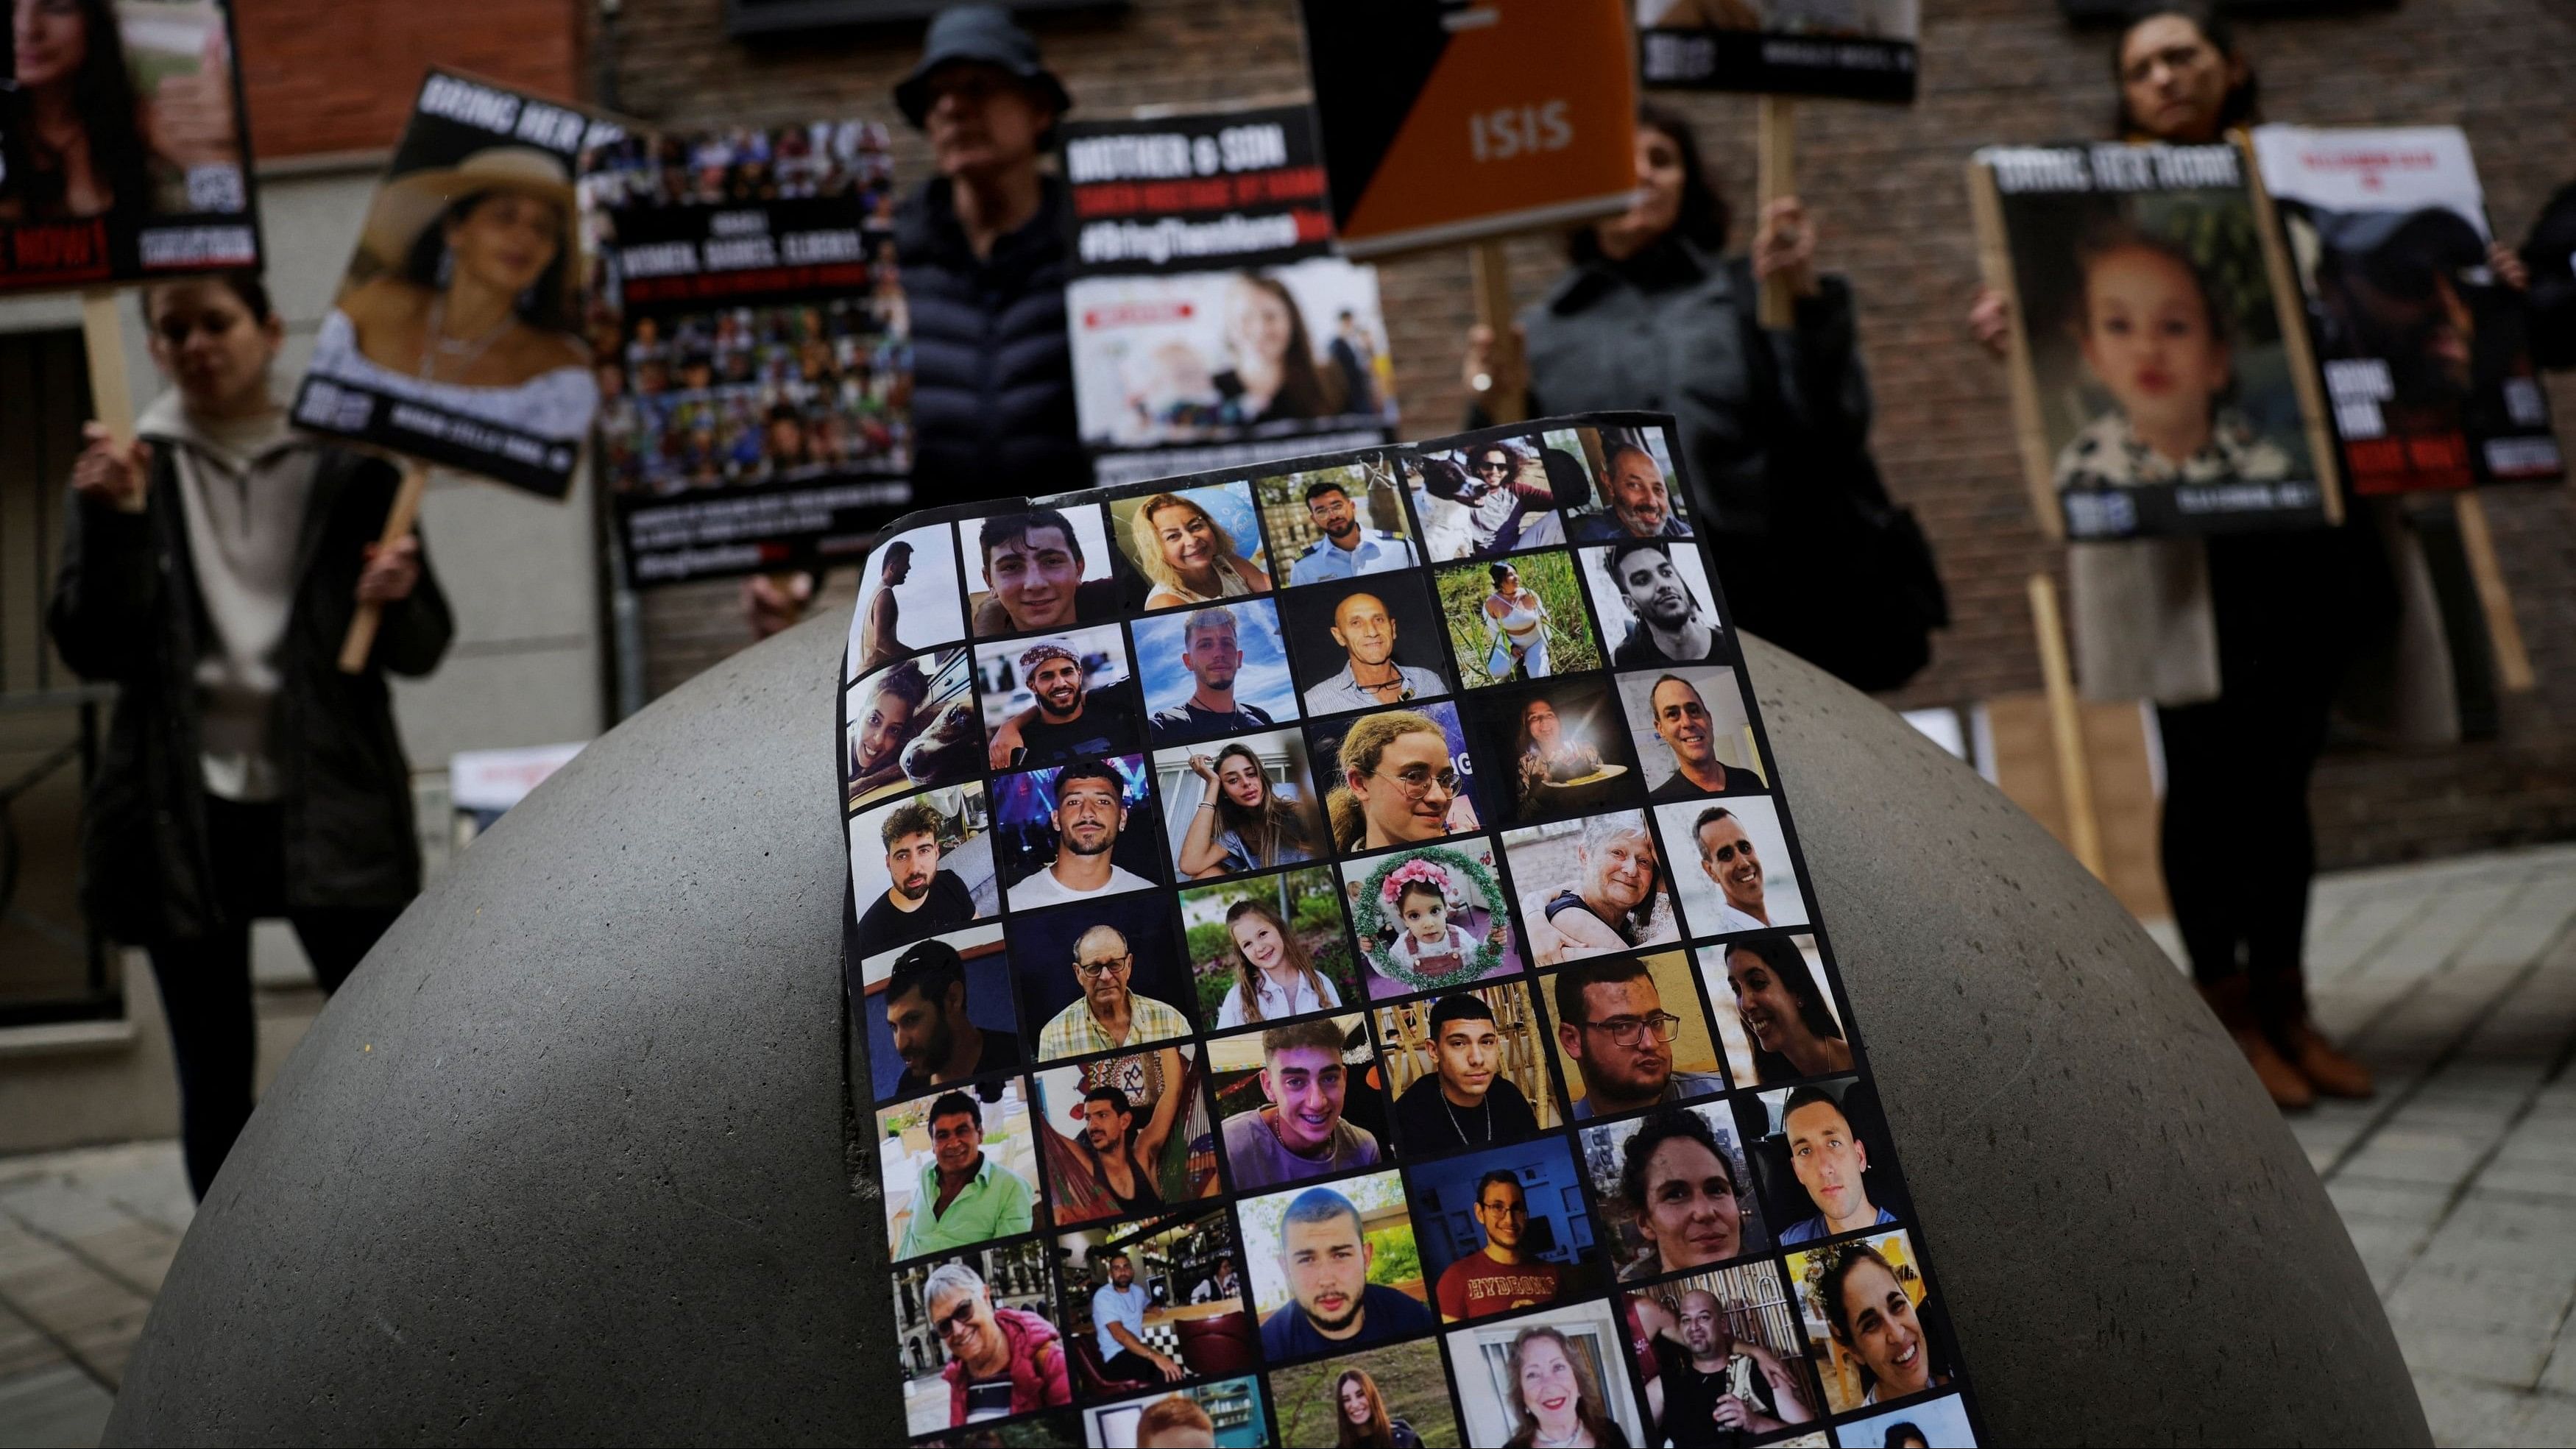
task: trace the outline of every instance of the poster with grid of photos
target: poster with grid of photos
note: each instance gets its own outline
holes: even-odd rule
[[[838,737],[852,886],[845,955],[859,1115],[878,1155],[892,1280],[851,1286],[889,1294],[910,1438],[919,1444],[1974,1444],[1974,1403],[1825,923],[1721,596],[1695,534],[1667,417],[1603,413],[1045,499],[912,514],[870,556],[845,658]]]

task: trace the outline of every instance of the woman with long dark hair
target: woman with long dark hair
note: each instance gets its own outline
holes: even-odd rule
[[[2332,1046],[2310,1019],[2304,980],[2304,928],[2317,857],[2307,789],[2338,700],[2390,737],[2423,744],[2457,738],[2458,722],[2437,605],[2418,545],[2400,511],[2359,499],[2341,527],[2069,544],[2070,622],[2082,690],[2097,700],[2155,702],[2166,776],[2160,847],[2167,890],[2198,988],[2278,1106],[2302,1109],[2318,1096],[2367,1097],[2374,1088],[2369,1069]],[[2136,11],[2111,48],[2116,136],[2130,141],[2209,145],[2257,119],[2258,79],[2226,23],[2199,5],[2153,0]],[[1969,318],[1975,336],[1998,354],[2013,320],[2000,296],[1983,292]],[[2379,678],[2372,698],[2346,691],[2357,673]]]
[[[1771,1084],[1851,1071],[1855,1056],[1800,950],[1782,937],[1746,937],[1730,944],[1726,952],[1727,977],[1740,1023],[1752,1047],[1754,1081]]]
[[[1354,1368],[1341,1372],[1334,1385],[1338,1449],[1421,1449],[1421,1437],[1405,1420],[1390,1416],[1374,1378],[1365,1370]]]
[[[1473,393],[1521,396],[1530,415],[1641,407],[1674,414],[1693,530],[1708,540],[1737,624],[1870,688],[1893,687],[1875,641],[1895,614],[1872,603],[1897,574],[1874,566],[1837,503],[1886,503],[1866,446],[1872,407],[1857,348],[1853,294],[1845,280],[1816,270],[1816,221],[1796,197],[1774,198],[1756,218],[1748,256],[1725,255],[1730,211],[1707,175],[1691,126],[1681,114],[1652,104],[1640,107],[1635,135],[1636,188],[1627,211],[1568,236],[1569,267],[1540,303],[1520,313],[1521,367],[1485,326],[1472,329],[1463,373]],[[1775,279],[1794,296],[1788,328],[1763,329],[1753,302],[1762,284]]]
[[[1330,417],[1342,409],[1317,362],[1308,329],[1293,295],[1278,279],[1253,271],[1238,276],[1229,291],[1225,334],[1235,365],[1213,378],[1230,421],[1243,425]]]
[[[11,0],[12,92],[0,98],[9,112],[0,124],[0,219],[23,221],[65,220],[98,216],[118,207],[141,208],[151,202],[148,159],[138,102],[111,0]]]
[[[344,288],[316,339],[313,372],[546,437],[574,442],[586,436],[598,401],[596,380],[573,313],[574,194],[561,160],[531,147],[495,146],[470,154],[451,168],[424,168],[393,178],[378,192],[363,233],[360,266],[375,270]]]
[[[1311,831],[1305,796],[1292,784],[1271,781],[1258,753],[1240,740],[1223,747],[1214,758],[1191,755],[1190,768],[1199,776],[1205,793],[1183,838],[1178,863],[1183,874],[1194,877],[1215,876],[1312,859]]]

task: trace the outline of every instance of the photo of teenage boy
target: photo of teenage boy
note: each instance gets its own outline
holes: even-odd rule
[[[1044,507],[986,518],[975,536],[978,566],[968,582],[973,590],[973,629],[978,638],[1056,629],[1117,619],[1142,597],[1118,572],[1096,505],[1066,512]]]
[[[1821,980],[1822,965],[1810,936],[1750,936],[1701,951],[1701,972],[1714,1001],[1731,997],[1741,1054],[1737,1061],[1738,1080],[1759,1084],[1776,1084],[1852,1071],[1855,1056]],[[1724,1007],[1720,1007],[1721,1031],[1725,1035]],[[1740,1049],[1730,1040],[1731,1056]]]
[[[1284,1185],[1319,1175],[1372,1166],[1380,1161],[1380,1145],[1372,1132],[1344,1119],[1352,1069],[1345,1059],[1345,1043],[1358,1017],[1316,1019],[1268,1029],[1259,1035],[1261,1066],[1257,1077],[1263,1105],[1226,1117],[1220,1132],[1238,1192]]]
[[[1617,632],[1613,616],[1623,608],[1631,624],[1624,638],[1610,649],[1611,664],[1621,669],[1722,662],[1724,642],[1703,563],[1694,544],[1656,540],[1629,540],[1606,548],[1582,550],[1591,571],[1592,590],[1602,609],[1605,633]]]
[[[1655,808],[1665,836],[1680,851],[1685,840],[1696,859],[1672,873],[1682,909],[1695,935],[1713,935],[1808,924],[1807,909],[1788,856],[1776,806],[1766,797],[1733,797],[1718,805],[1687,801]]]
[[[1129,782],[1124,772],[1101,759],[1086,759],[1060,768],[1048,782],[1054,801],[1047,818],[1053,827],[1054,850],[1044,863],[1011,885],[1007,897],[1013,913],[1149,888],[1155,883],[1117,863],[1114,856],[1129,821]]]
[[[1142,740],[1134,689],[1126,674],[1124,648],[1114,627],[1076,636],[979,651],[988,675],[1016,649],[1016,678],[1031,697],[1029,705],[1016,711],[994,710],[995,692],[987,691],[987,714],[993,716],[987,754],[991,768],[1048,766],[1083,757],[1134,751]],[[1095,669],[1095,660],[1106,658],[1106,664]]]
[[[883,1113],[889,1157],[916,1129],[928,1138],[929,1155],[910,1177],[910,1196],[902,1201],[890,1190],[888,1212],[902,1221],[892,1254],[897,1260],[956,1249],[1027,1231],[1033,1226],[1036,1194],[1027,1174],[986,1149],[986,1107],[970,1093],[954,1090],[940,1094],[923,1109],[917,1103]],[[1014,1143],[1025,1157],[1025,1107],[1014,1088],[997,1107],[1015,1117]],[[889,1174],[890,1187],[906,1178]]]
[[[1204,1407],[1185,1395],[1175,1393],[1148,1404],[1136,1415],[1133,1443],[1140,1449],[1217,1449],[1216,1424]]]
[[[1288,632],[1305,642],[1296,648],[1296,672],[1309,715],[1328,715],[1449,695],[1448,679],[1440,678],[1440,640],[1420,583],[1413,577],[1393,577],[1346,589],[1315,589],[1330,605],[1322,608],[1310,597],[1293,597]]]
[[[1870,1141],[1885,1141],[1886,1133],[1871,1092],[1852,1077],[1761,1096],[1760,1105],[1769,1115],[1770,1133],[1761,1150],[1766,1164],[1784,1163],[1795,1184],[1794,1194],[1775,1168],[1765,1179],[1782,1245],[1807,1243],[1897,1222],[1899,1217],[1872,1190]]]
[[[1648,1393],[1658,1426],[1658,1443],[1677,1449],[1735,1449],[1757,1437],[1814,1421],[1817,1413],[1797,1360],[1736,1332],[1728,1303],[1717,1293],[1688,1279],[1652,1290],[1654,1299],[1637,1295],[1640,1323],[1651,1328],[1649,1342],[1657,1370]],[[1736,1272],[1772,1275],[1775,1271],[1766,1263]]]
[[[1759,1213],[1752,1206],[1734,1128],[1721,1105],[1660,1108],[1644,1117],[1586,1129],[1581,1139],[1586,1168],[1608,1220],[1604,1225],[1623,1279],[1630,1281],[1719,1264],[1766,1246]]]
[[[1189,1019],[1166,1002],[1133,989],[1138,957],[1128,934],[1112,924],[1098,924],[1083,930],[1073,943],[1065,970],[1078,991],[1075,999],[1056,1013],[1039,1033],[1038,1057],[1045,1061],[1155,1043],[1190,1035]]]
[[[886,1044],[902,1070],[878,1097],[910,1097],[981,1076],[1016,1070],[1024,1065],[1024,1055],[1010,1007],[1007,970],[999,962],[998,928],[984,947],[994,955],[987,964],[986,997],[976,1001],[970,991],[966,963],[957,946],[938,938],[916,942],[895,958],[879,997]],[[981,1008],[996,1025],[979,1025],[971,1011]],[[872,1062],[885,1059],[872,1051]]]
[[[1541,1125],[1529,1096],[1505,1074],[1507,1051],[1503,1030],[1488,995],[1501,995],[1514,1005],[1527,1060],[1528,1018],[1526,988],[1518,985],[1481,992],[1461,990],[1437,998],[1430,1008],[1424,1051],[1432,1066],[1401,1091],[1393,1111],[1397,1134],[1409,1160],[1454,1150],[1518,1142],[1536,1135]],[[1384,1008],[1384,1016],[1391,1019],[1405,1008]],[[1390,1030],[1389,1043],[1401,1038]]]
[[[1617,955],[1588,960],[1559,972],[1554,979],[1557,1043],[1565,1067],[1573,1120],[1583,1121],[1713,1096],[1726,1090],[1707,1025],[1701,1016],[1683,956],[1664,952],[1651,958]],[[1673,985],[1672,1000],[1689,1012],[1687,1017],[1666,1008],[1665,984]],[[1696,1065],[1677,1070],[1677,1051]]]
[[[1370,574],[1412,569],[1418,561],[1411,541],[1396,533],[1362,525],[1358,508],[1344,483],[1328,476],[1308,483],[1303,490],[1304,507],[1314,530],[1321,535],[1303,549],[1290,563],[1288,582],[1293,587]],[[1272,490],[1264,486],[1265,500]]]
[[[1297,716],[1298,704],[1273,604],[1265,600],[1202,608],[1140,621],[1133,626],[1153,745],[1160,747],[1258,730]]]
[[[1604,508],[1576,516],[1569,525],[1569,536],[1575,543],[1610,543],[1630,539],[1689,537],[1691,529],[1675,505],[1677,491],[1649,448],[1631,435],[1605,435],[1604,466],[1599,491]]]
[[[985,804],[981,785],[967,785],[928,793],[852,817],[849,829],[853,883],[859,907],[856,936],[860,951],[870,954],[955,929],[993,911],[994,888],[991,844],[984,826]]]
[[[1264,1314],[1260,1331],[1261,1351],[1272,1361],[1379,1343],[1437,1327],[1436,1316],[1412,1291],[1374,1279],[1379,1260],[1372,1240],[1411,1243],[1412,1230],[1400,1182],[1393,1172],[1299,1192],[1286,1200],[1248,1203],[1243,1208],[1247,1252],[1260,1254],[1266,1246],[1269,1266],[1255,1276],[1256,1308]]]
[[[1553,1138],[1507,1148],[1485,1151],[1410,1170],[1405,1174],[1426,1272],[1436,1284],[1432,1299],[1446,1322],[1456,1323],[1548,1304],[1589,1286],[1583,1259],[1594,1243],[1574,1161],[1562,1138]]]
[[[1652,785],[1646,798],[1655,805],[1707,796],[1763,792],[1766,784],[1758,771],[1731,763],[1729,753],[1753,757],[1746,714],[1732,668],[1686,666],[1651,675],[1641,673],[1620,676],[1619,689],[1631,723],[1630,737]]]

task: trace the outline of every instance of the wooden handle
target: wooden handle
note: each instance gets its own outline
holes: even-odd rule
[[[1515,331],[1505,249],[1501,240],[1485,240],[1471,246],[1471,265],[1478,322],[1493,335],[1488,375],[1496,380],[1495,385],[1481,394],[1482,407],[1491,423],[1521,422],[1527,415],[1526,391],[1520,386],[1504,386],[1500,379],[1521,377],[1520,341]]]
[[[82,329],[92,397],[92,416],[108,429],[114,442],[121,447],[134,439],[135,417],[128,383],[123,334],[117,311],[117,291],[101,288],[82,292]]]
[[[2454,505],[2462,546],[2488,630],[2500,685],[2509,693],[2530,693],[2537,681],[2514,613],[2513,602],[2495,553],[2491,530],[2481,497],[2473,490],[2454,494]]]
[[[2029,600],[2037,637],[2051,727],[2068,826],[2069,845],[2079,861],[2100,880],[2107,878],[2078,701],[2052,576],[2037,572],[2028,579]]]
[[[400,482],[379,540],[380,547],[391,547],[413,531],[426,482],[427,466],[408,459],[404,464]],[[362,600],[354,613],[337,663],[342,673],[357,674],[365,670],[381,623],[382,604]]]
[[[2002,297],[2012,319],[2007,331],[2007,370],[2016,439],[2034,518],[2048,538],[2061,541],[2065,536],[2064,508],[2054,480],[2055,462],[2048,438],[1998,192],[1990,165],[1972,157],[1966,171],[1981,274],[1986,286]]]
[[[1761,96],[1758,117],[1757,189],[1760,206],[1796,193],[1794,100],[1785,96]],[[1775,274],[1762,283],[1757,305],[1757,322],[1766,329],[1785,329],[1792,326],[1795,296],[1786,277]]]

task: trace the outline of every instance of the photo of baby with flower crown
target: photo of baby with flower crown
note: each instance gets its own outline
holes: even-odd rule
[[[1479,837],[1448,844],[1424,846],[1340,867],[1373,999],[1453,987],[1519,972],[1524,964],[1494,864],[1491,840]]]

